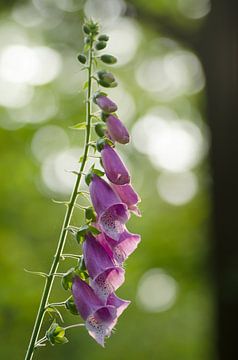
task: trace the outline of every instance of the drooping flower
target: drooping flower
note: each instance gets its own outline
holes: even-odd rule
[[[116,241],[112,239],[105,234],[104,233],[100,233],[96,238],[98,242],[102,245],[109,256],[113,259],[114,263],[118,265],[119,266],[121,266],[126,259],[127,259],[129,255],[133,253],[137,247],[141,239],[140,235],[136,234],[133,234],[125,230],[121,235],[118,241]]]
[[[107,129],[109,136],[113,141],[116,141],[122,144],[125,144],[129,142],[130,138],[128,131],[121,121],[121,120],[116,117],[112,115],[109,115],[106,119]]]
[[[119,240],[120,236],[125,230],[125,224],[128,220],[130,215],[126,205],[122,203],[119,197],[115,193],[106,181],[94,174],[92,177],[92,180],[89,187],[90,195],[94,208],[97,214],[97,220],[102,230],[110,237],[115,240]]]
[[[101,152],[101,156],[104,169],[107,177],[111,182],[115,184],[120,185],[128,184],[130,181],[130,176],[123,162],[117,153],[112,147],[107,144],[106,144]]]
[[[112,113],[116,111],[117,111],[117,105],[110,99],[106,96],[104,95],[100,95],[100,94],[94,97],[94,101],[100,108],[100,109],[106,113]]]
[[[91,279],[91,285],[95,292],[100,298],[104,300],[113,292],[118,289],[119,285],[120,287],[124,281],[124,269],[121,268],[115,265],[110,257],[103,247],[91,234],[87,234],[85,240],[83,244],[83,252],[85,264]]]
[[[81,316],[85,321],[86,327],[90,334],[100,345],[104,346],[104,340],[106,336],[110,336],[112,329],[116,325],[117,319],[126,308],[130,302],[119,298],[114,294],[110,294],[107,300],[103,301],[98,297],[90,286],[86,282],[82,280],[76,275],[73,280],[72,288],[72,292],[75,304],[78,311]]]
[[[121,201],[127,205],[129,210],[130,210],[138,216],[141,216],[140,210],[139,210],[137,205],[141,200],[138,194],[136,193],[131,184],[119,185],[113,184],[112,182],[111,186],[116,193],[117,193],[121,200]]]

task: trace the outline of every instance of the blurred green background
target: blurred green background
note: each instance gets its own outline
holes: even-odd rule
[[[1,267],[2,281],[0,301],[1,307],[1,359],[23,359],[32,329],[44,280],[24,272],[24,270],[47,271],[54,253],[65,210],[62,206],[54,204],[52,200],[68,199],[75,177],[66,171],[76,169],[83,145],[83,134],[68,127],[83,120],[85,115],[83,86],[84,76],[76,57],[83,46],[82,24],[84,15],[101,20],[102,30],[111,36],[107,50],[120,59],[113,70],[120,86],[109,91],[110,97],[119,104],[119,115],[131,131],[132,141],[130,145],[118,148],[132,173],[133,182],[142,199],[140,206],[143,216],[140,220],[133,216],[129,224],[129,230],[142,234],[142,241],[138,249],[126,262],[126,282],[117,292],[121,297],[132,300],[132,304],[119,320],[115,333],[107,342],[105,350],[99,347],[83,329],[73,329],[68,332],[69,343],[63,346],[48,347],[36,352],[35,359],[125,360],[129,359],[192,360],[212,359],[213,353],[213,300],[208,263],[209,256],[210,178],[207,154],[209,147],[209,134],[204,113],[206,80],[199,57],[179,36],[180,32],[195,38],[203,25],[210,10],[209,0],[157,0],[151,1],[139,0],[126,2],[122,0],[34,0],[10,2],[1,5],[0,32],[0,140],[1,155],[0,170]],[[68,295],[56,279],[51,301],[63,301]],[[159,31],[149,13],[167,18],[169,32]],[[68,237],[67,252],[79,251],[74,239]],[[67,313],[64,318],[67,325],[81,320]],[[79,224],[83,216],[76,209],[72,223]],[[73,263],[65,259],[61,269],[69,269]],[[50,325],[50,318],[46,317],[45,326]]]

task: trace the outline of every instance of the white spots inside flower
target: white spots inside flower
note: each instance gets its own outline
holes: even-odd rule
[[[113,292],[114,288],[113,288],[112,284],[110,284],[107,278],[107,274],[105,273],[101,273],[93,282],[93,286],[95,290],[95,292],[100,298],[105,299],[107,298],[109,294]]]
[[[188,50],[177,49],[158,56],[144,60],[138,67],[136,70],[136,79],[140,87],[144,89],[153,95],[154,94],[157,100],[160,99],[164,101],[172,100],[183,95],[192,95],[197,93],[203,89],[205,85],[205,79],[201,63],[196,55]]]
[[[163,172],[159,176],[157,182],[157,187],[159,194],[163,200],[172,205],[179,206],[183,205],[191,201],[196,194],[198,190],[198,182],[197,178],[195,174],[191,172],[175,173]]]
[[[125,1],[121,0],[87,0],[84,7],[84,11],[87,18],[92,18],[104,24],[104,26],[111,25],[109,24],[114,24],[115,22],[119,17],[121,14],[122,16],[126,9]]]
[[[160,108],[153,110],[138,121],[134,126],[132,130],[132,136],[133,144],[138,151],[147,155],[155,168],[161,170],[161,169],[173,172],[183,172],[191,169],[198,165],[204,156],[207,150],[207,143],[199,126],[191,121],[185,120],[179,120],[175,115],[174,119],[169,116],[167,116],[165,112],[160,112]]]
[[[177,0],[177,6],[180,12],[187,18],[195,20],[200,19],[207,15],[210,12],[211,8],[211,4],[210,0],[198,0],[200,1],[194,0]]]
[[[169,309],[175,304],[178,291],[178,287],[177,283],[174,278],[169,275],[163,270],[158,268],[154,268],[149,270],[143,275],[138,284],[137,295],[137,303],[139,307],[148,312],[161,312]]]
[[[122,264],[125,260],[127,256],[126,257],[126,253],[123,250],[121,246],[115,246],[113,250],[113,254],[115,259],[118,264]]]
[[[90,334],[99,344],[103,345],[104,343],[104,337],[106,336],[106,332],[105,327],[102,323],[100,324],[97,319],[95,319],[94,315],[90,315],[87,320],[87,324],[86,325],[88,330]]]
[[[67,134],[64,129],[58,126],[54,125],[48,125],[39,128],[34,135],[31,144],[31,149],[33,154],[37,160],[41,162],[49,156],[49,154],[57,153],[65,149],[69,146],[69,139]]]
[[[120,220],[118,220],[114,214],[108,210],[104,212],[100,218],[100,222],[106,234],[113,239],[118,240],[119,235],[124,229],[124,227]]]
[[[0,60],[0,76],[7,81],[15,83],[26,83],[32,85],[41,85],[46,84],[54,80],[58,75],[61,70],[61,57],[56,51],[48,47],[43,46],[35,47],[30,47],[23,45],[10,45],[2,49]]]

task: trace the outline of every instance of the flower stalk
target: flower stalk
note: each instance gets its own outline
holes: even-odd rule
[[[71,219],[78,194],[78,191],[80,184],[83,172],[87,159],[90,145],[91,125],[91,104],[92,80],[92,72],[93,50],[93,38],[91,37],[89,46],[88,59],[88,64],[87,68],[88,70],[88,84],[86,106],[86,127],[84,149],[81,165],[77,177],[71,196],[70,200],[68,204],[59,239],[57,247],[52,263],[49,273],[46,279],[45,286],[42,295],[39,307],[34,326],[32,334],[26,354],[25,360],[31,360],[33,357],[41,327],[44,316],[48,303],[54,279],[54,275],[57,271],[64,248],[67,235],[67,229],[70,224]]]
[[[65,336],[65,330],[76,327],[84,326],[92,338],[100,345],[104,347],[106,337],[110,336],[120,316],[131,302],[120,298],[115,293],[125,280],[125,270],[123,265],[128,256],[134,252],[140,241],[140,235],[128,232],[126,225],[132,212],[140,216],[137,203],[141,200],[131,185],[131,177],[129,172],[116,150],[116,143],[126,144],[131,140],[128,131],[116,113],[118,106],[101,90],[100,86],[107,88],[118,86],[113,74],[105,70],[98,71],[96,78],[94,70],[98,59],[106,64],[112,65],[117,61],[114,56],[106,54],[99,56],[94,53],[107,47],[108,35],[99,35],[99,25],[91,21],[87,21],[83,27],[85,38],[84,52],[78,56],[78,60],[84,65],[83,69],[87,70],[88,74],[84,89],[87,89],[86,102],[86,122],[74,125],[72,128],[81,130],[85,128],[85,138],[83,154],[80,159],[80,171],[70,171],[76,175],[76,181],[69,201],[63,203],[67,208],[56,250],[49,273],[30,272],[45,277],[45,284],[25,360],[32,360],[36,348],[43,346],[48,342],[52,345],[59,344],[64,344],[69,341]],[[74,315],[80,315],[86,324],[76,324],[63,327],[58,324],[53,315],[53,320],[44,337],[40,339],[41,328],[45,313],[57,315],[63,323],[60,307]],[[49,300],[55,276],[61,277],[61,286],[72,294],[65,301],[50,303]],[[81,254],[71,254],[63,253],[68,232],[72,234],[81,249]],[[78,227],[70,225],[73,212],[77,208],[84,212],[84,223]],[[58,272],[60,262],[68,258],[77,263],[65,273]],[[101,160],[102,169],[96,169],[94,163],[89,171],[86,175],[84,169],[88,158]],[[78,196],[83,196],[91,204],[86,206],[76,203]],[[82,176],[89,187],[88,191],[79,190]],[[96,113],[92,114],[92,105],[93,101],[100,109],[100,118]],[[92,81],[96,81],[98,88],[96,92],[92,95]],[[91,132],[92,128],[98,137],[96,141],[91,141]]]

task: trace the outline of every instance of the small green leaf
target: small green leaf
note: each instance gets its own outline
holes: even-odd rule
[[[70,126],[71,129],[82,130],[84,130],[86,127],[86,122],[82,122],[77,124],[76,124],[72,126]]]
[[[88,81],[86,81],[83,86],[83,90],[87,89],[88,87]]]

